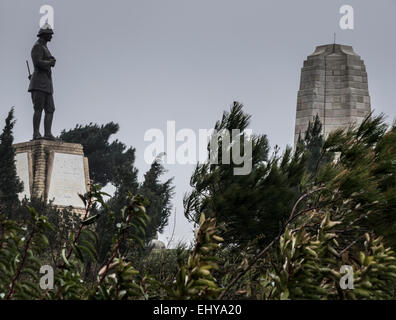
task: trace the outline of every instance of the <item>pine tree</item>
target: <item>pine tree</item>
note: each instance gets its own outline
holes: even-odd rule
[[[15,160],[15,151],[13,147],[13,129],[15,124],[14,115],[14,110],[12,107],[6,119],[6,124],[0,137],[0,210],[5,211],[8,216],[12,215],[12,211],[16,208],[19,203],[18,194],[23,191],[23,184],[17,176]]]
[[[307,160],[306,165],[308,172],[313,176],[317,170],[319,166],[332,160],[334,158],[328,154],[322,155],[322,148],[324,144],[324,136],[322,130],[322,124],[318,115],[313,118],[313,122],[309,121],[307,129],[305,133],[304,139],[302,139],[300,134],[298,141],[297,146],[301,151],[307,152],[306,153]]]
[[[396,249],[396,168],[395,164],[396,154],[396,126],[389,127],[384,121],[383,115],[373,117],[369,115],[358,127],[351,127],[345,130],[337,130],[331,133],[323,145],[322,153],[338,153],[339,157],[335,164],[330,162],[320,167],[315,179],[318,184],[326,185],[328,189],[339,193],[338,199],[340,203],[346,202],[355,205],[353,213],[348,213],[343,219],[347,224],[352,222],[362,230],[374,230],[377,235],[384,236],[387,244]],[[354,237],[351,229],[345,236]],[[333,195],[332,200],[335,204],[337,198]]]
[[[219,224],[223,229],[222,236],[225,240],[225,244],[231,244],[244,245],[255,240],[265,244],[272,239],[279,231],[282,224],[288,215],[299,193],[299,184],[304,171],[305,163],[304,156],[299,153],[292,154],[291,148],[287,148],[283,155],[279,157],[277,148],[273,156],[269,156],[269,145],[266,135],[254,135],[249,138],[241,134],[241,139],[251,139],[252,147],[252,169],[249,175],[234,175],[234,164],[222,164],[222,142],[220,137],[218,142],[219,164],[206,163],[198,165],[191,178],[191,184],[193,191],[185,196],[184,202],[185,214],[188,219],[197,222],[201,212],[216,217]],[[230,132],[234,129],[238,129],[242,132],[249,127],[250,116],[243,112],[243,106],[235,101],[229,112],[224,112],[222,119],[216,123],[215,128],[218,132],[224,128]]]
[[[144,181],[139,189],[139,193],[148,199],[149,199],[149,204],[147,207],[147,213],[150,218],[150,221],[146,229],[146,239],[150,240],[154,238],[158,232],[162,232],[168,223],[168,219],[171,213],[172,206],[171,205],[171,201],[173,194],[174,188],[172,184],[173,179],[169,179],[164,182],[159,181],[161,177],[166,171],[158,158],[152,164],[150,170],[145,173],[144,177]]]

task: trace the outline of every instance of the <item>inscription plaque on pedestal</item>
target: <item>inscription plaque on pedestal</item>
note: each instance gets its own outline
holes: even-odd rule
[[[29,167],[28,152],[24,152],[22,153],[17,153],[15,157],[16,163],[16,168],[19,179],[23,182],[24,190],[20,193],[18,195],[20,200],[22,200],[25,196],[30,199],[30,188]]]
[[[54,153],[53,163],[49,183],[48,200],[54,200],[54,205],[65,206],[81,207],[82,202],[78,195],[79,193],[83,195],[86,191],[84,168],[84,157],[81,155],[75,155],[60,153]]]

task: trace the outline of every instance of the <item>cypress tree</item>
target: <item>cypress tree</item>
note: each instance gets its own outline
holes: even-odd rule
[[[162,232],[168,223],[168,219],[171,213],[172,206],[171,205],[171,201],[173,194],[174,188],[172,185],[172,179],[168,179],[167,181],[163,182],[160,181],[161,176],[165,173],[165,169],[158,158],[152,164],[150,170],[145,173],[144,177],[144,181],[139,189],[139,193],[146,197],[149,201],[149,205],[147,207],[147,213],[150,217],[150,221],[146,229],[146,240],[148,241],[154,238],[158,232]]]
[[[6,124],[0,137],[0,210],[6,212],[8,216],[10,216],[19,203],[18,194],[23,191],[23,184],[17,176],[15,160],[15,151],[13,147],[13,129],[15,124],[14,115],[14,108],[12,108],[8,114],[6,120]]]

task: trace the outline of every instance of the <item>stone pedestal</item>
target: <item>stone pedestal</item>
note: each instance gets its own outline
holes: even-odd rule
[[[46,201],[53,201],[54,205],[61,208],[72,206],[76,212],[81,212],[83,208],[83,203],[77,194],[85,194],[88,190],[90,181],[89,174],[88,159],[84,156],[83,147],[79,144],[60,142],[62,141],[37,140],[15,144],[17,174],[24,184],[24,191],[18,196],[21,198],[25,197],[30,198],[34,197],[43,199]]]
[[[298,93],[295,130],[295,145],[297,141],[300,133],[303,139],[310,120],[312,123],[314,116],[319,115],[325,137],[332,131],[339,128],[345,128],[352,124],[360,124],[363,120],[371,111],[370,98],[368,88],[367,74],[364,62],[354,51],[351,46],[336,44],[330,44],[317,47],[314,53],[308,56],[301,71],[300,87]]]

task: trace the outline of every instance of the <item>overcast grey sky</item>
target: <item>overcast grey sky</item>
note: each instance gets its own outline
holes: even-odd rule
[[[149,166],[144,162],[143,153],[148,143],[143,140],[144,134],[149,128],[159,128],[166,132],[166,120],[176,120],[176,130],[184,128],[211,128],[235,99],[244,104],[246,112],[252,114],[251,128],[254,132],[267,134],[272,146],[278,144],[282,149],[293,141],[296,100],[303,60],[319,45],[333,42],[333,33],[337,32],[337,43],[352,45],[356,53],[360,55],[366,64],[372,106],[377,113],[385,112],[390,122],[396,117],[396,61],[395,29],[396,0],[288,0],[122,0],[103,1],[0,0],[0,118],[2,124],[11,106],[15,106],[17,122],[15,129],[16,142],[31,140],[32,104],[27,90],[28,84],[25,60],[30,58],[30,50],[36,38],[40,20],[39,8],[45,4],[53,5],[55,12],[55,35],[49,47],[58,62],[53,72],[56,110],[53,131],[57,135],[63,129],[73,128],[76,124],[118,122],[121,128],[116,138],[138,150],[136,163],[140,179]],[[177,208],[176,240],[192,238],[192,228],[183,217],[182,198],[188,187],[193,165],[166,165],[168,172],[167,177],[175,176],[176,192],[173,205]],[[354,7],[355,30],[341,30],[338,25],[340,17],[339,9],[344,3]],[[171,217],[169,226],[160,239],[165,240],[170,234],[174,223]]]

